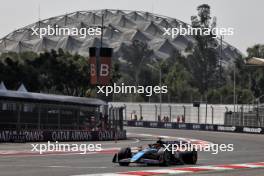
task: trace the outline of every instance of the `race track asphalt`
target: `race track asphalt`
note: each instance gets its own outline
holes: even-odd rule
[[[103,149],[110,149],[120,147],[131,146],[131,147],[144,145],[149,143],[153,143],[156,139],[155,137],[146,134],[166,136],[170,136],[188,138],[198,139],[215,143],[216,144],[234,144],[234,151],[230,152],[220,152],[214,155],[208,152],[199,152],[199,158],[197,166],[203,166],[223,164],[236,164],[252,162],[264,162],[264,135],[231,133],[216,132],[200,131],[146,128],[128,127],[127,130],[129,134],[129,139],[127,140],[115,142],[110,141],[104,142],[85,142],[88,143],[101,143]],[[111,173],[131,171],[142,170],[162,169],[163,168],[133,165],[128,167],[121,167],[116,164],[111,163],[113,152],[106,153],[88,154],[84,155],[69,153],[62,154],[40,155],[22,154],[6,155],[0,154],[0,176],[63,176],[80,175],[104,173]],[[231,171],[207,172],[195,173],[195,175],[201,175],[206,176],[213,175],[236,176],[263,176],[264,170],[255,168],[253,169],[240,169]],[[7,150],[14,151],[18,151],[31,150],[31,146],[28,142],[27,144],[0,144],[0,153]],[[180,165],[178,166],[171,166],[174,167],[187,167]],[[184,174],[187,175],[194,175],[192,174]]]

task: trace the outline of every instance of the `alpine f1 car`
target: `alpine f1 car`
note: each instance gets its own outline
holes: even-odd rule
[[[153,144],[149,144],[147,148],[141,149],[140,148],[135,152],[133,154],[130,147],[124,148],[122,148],[119,152],[114,155],[113,159],[113,163],[119,163],[120,166],[127,166],[131,163],[136,163],[149,165],[153,165],[168,166],[174,164],[196,164],[198,158],[198,154],[196,150],[186,150],[182,151],[182,150],[175,151],[171,150],[171,144],[179,145],[180,141],[162,141],[160,140]],[[188,142],[182,141],[180,142],[182,143],[186,143]]]

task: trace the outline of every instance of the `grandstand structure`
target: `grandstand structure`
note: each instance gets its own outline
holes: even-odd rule
[[[102,100],[95,98],[76,97],[60,95],[28,92],[26,88],[23,84],[16,90],[8,90],[2,81],[0,84],[0,142],[28,142],[51,141],[94,141],[126,139],[126,132],[123,128],[123,107],[112,107],[108,108],[108,103]]]
[[[96,130],[100,129],[105,128],[109,121],[109,120],[106,116],[108,112],[107,109],[107,103],[99,99],[93,98],[87,98],[57,95],[40,93],[36,93],[28,92],[23,84],[19,87],[17,91],[7,90],[3,82],[1,82],[0,87],[0,130],[7,129],[15,129],[20,130],[35,129],[44,130],[42,129],[75,130]],[[106,122],[103,125],[102,122]]]
[[[139,40],[147,43],[150,48],[153,51],[150,59],[156,60],[169,58],[176,50],[185,55],[185,49],[189,46],[195,44],[197,40],[192,36],[187,36],[179,35],[174,38],[164,35],[164,28],[179,28],[179,26],[188,27],[189,24],[174,18],[168,17],[147,12],[138,11],[118,10],[103,9],[101,10],[79,11],[42,20],[36,22],[14,31],[0,39],[0,53],[12,51],[13,52],[33,51],[38,53],[51,50],[52,49],[57,50],[60,48],[71,53],[77,53],[84,56],[89,56],[89,48],[97,46],[100,42],[100,36],[93,36],[87,35],[84,39],[80,36],[45,36],[41,38],[37,35],[32,35],[32,28],[43,28],[49,25],[52,26],[66,27],[85,28],[97,26],[102,27],[102,17],[104,22],[103,31],[103,47],[109,47],[114,49],[114,54],[113,58],[124,62],[128,62],[124,56],[124,49],[129,47],[134,40]],[[236,58],[242,55],[239,50],[223,41],[221,50],[222,60],[227,63],[231,62]],[[219,38],[215,47],[220,54],[221,43]]]

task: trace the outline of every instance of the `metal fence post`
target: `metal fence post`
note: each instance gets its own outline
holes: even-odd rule
[[[125,112],[124,110],[125,114],[125,120],[127,120],[127,108],[126,104],[124,104],[124,108]]]
[[[186,107],[184,105],[182,106],[184,111],[184,117],[186,121]]]
[[[110,122],[111,127],[113,127],[113,106],[111,105],[109,109],[108,115],[109,113],[108,119],[109,124]]]
[[[243,104],[240,108],[241,115],[239,121],[239,125],[242,125],[243,123]]]
[[[198,124],[200,124],[200,107],[198,107]]]
[[[207,94],[206,97],[206,109],[205,120],[205,124],[207,124],[207,108],[208,110],[207,105],[208,107],[207,100]]]
[[[140,110],[139,118],[141,121],[142,117],[142,106],[143,105],[139,104],[139,112]]]
[[[19,131],[20,130],[21,124],[21,112],[20,112],[22,108],[20,103],[17,103],[16,105],[17,113],[16,111],[17,115],[17,120],[16,127]]]
[[[38,130],[40,130],[41,126],[40,127],[41,121],[41,105],[39,104],[37,104],[38,114]]]
[[[214,124],[214,108],[215,107],[211,106],[211,110],[212,114],[211,113],[212,118],[211,116],[212,120],[212,124]]]
[[[172,120],[171,116],[172,114],[171,109],[171,105],[168,105],[169,109],[169,119],[170,123]]]
[[[120,129],[119,126],[120,115],[119,112],[120,107],[117,107],[116,110],[116,130],[119,130]]]
[[[157,105],[155,103],[155,121],[157,121]]]
[[[259,128],[261,126],[260,122],[259,111],[259,101],[257,104],[257,124]]]
[[[61,127],[61,109],[62,108],[58,107],[58,128],[60,131]]]

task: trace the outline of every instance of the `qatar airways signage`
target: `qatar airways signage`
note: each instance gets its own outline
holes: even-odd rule
[[[0,142],[29,142],[50,141],[102,141],[107,140],[122,139],[126,139],[126,131],[112,131],[114,130],[106,131],[46,131],[40,130],[24,131],[6,130],[2,130],[4,131],[0,131]]]

